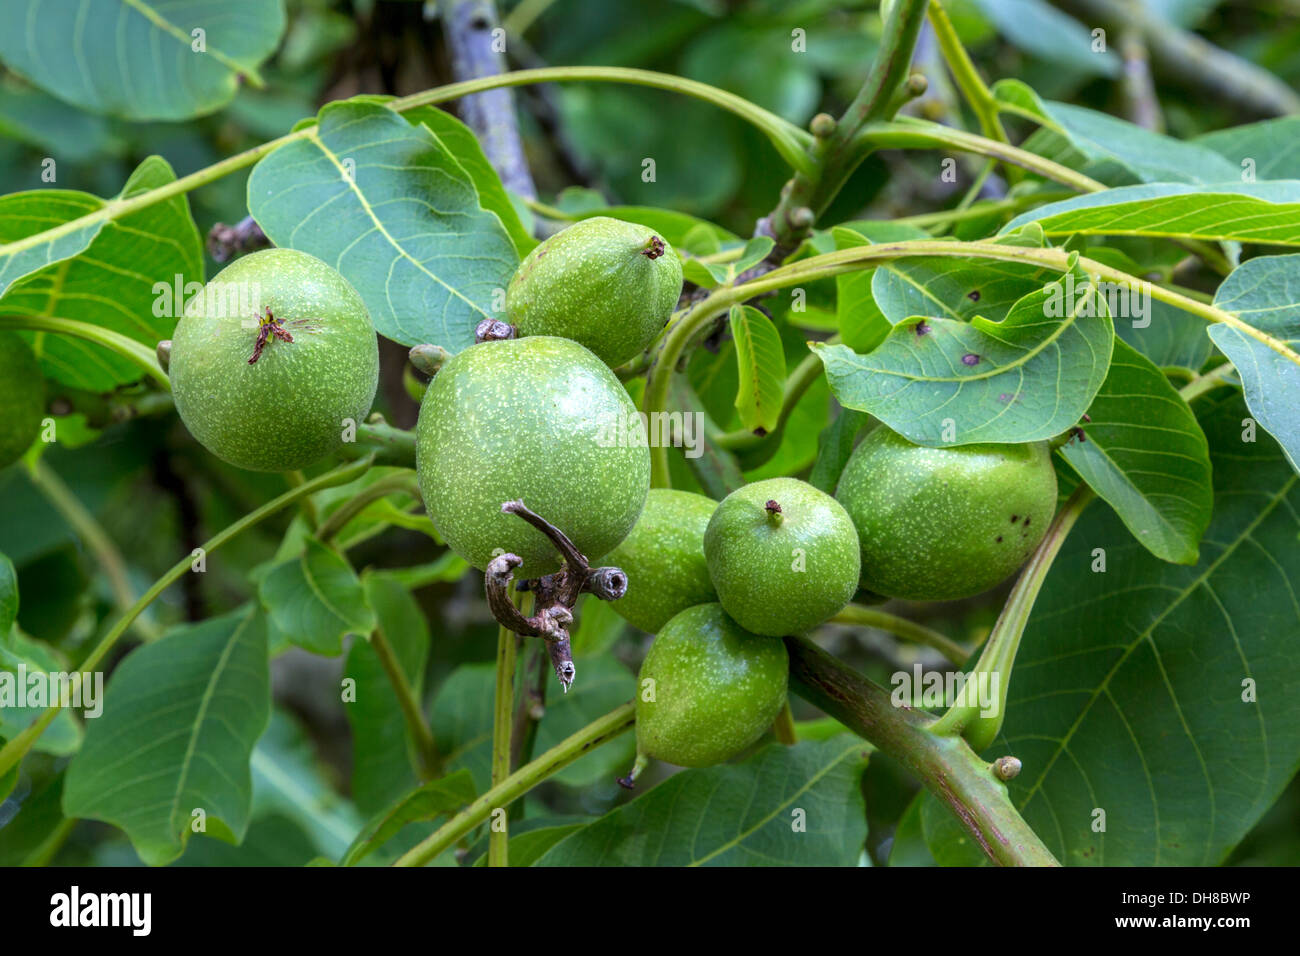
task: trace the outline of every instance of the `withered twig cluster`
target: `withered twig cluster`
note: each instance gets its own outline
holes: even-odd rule
[[[529,591],[535,595],[535,608],[532,617],[525,617],[510,598],[509,587],[515,571],[522,563],[522,558],[512,553],[502,554],[490,561],[485,571],[485,589],[490,610],[497,621],[518,635],[540,637],[545,641],[552,664],[565,692],[573,685],[575,674],[569,632],[575,604],[582,593],[591,593],[601,600],[614,601],[625,595],[628,583],[625,573],[618,567],[590,567],[587,559],[564,533],[531,510],[520,500],[504,502],[502,512],[516,515],[547,536],[560,554],[564,563],[560,570],[540,578],[521,582],[516,589]]]

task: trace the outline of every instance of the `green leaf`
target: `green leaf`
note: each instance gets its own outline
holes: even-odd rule
[[[392,110],[363,98],[326,105],[306,139],[284,145],[261,160],[248,178],[248,209],[275,244],[308,252],[334,266],[359,290],[380,334],[407,346],[433,342],[455,353],[474,343],[474,329],[482,319],[498,317],[492,303],[507,286],[519,261],[513,244],[497,214],[482,207],[472,178],[443,141],[424,125],[413,126]]]
[[[350,647],[343,678],[353,680],[355,697],[345,697],[345,707],[352,734],[352,796],[362,813],[372,816],[416,783],[411,757],[413,745],[396,694],[370,640],[356,639]],[[429,627],[417,602],[399,580],[389,574],[372,572],[362,576],[365,598],[376,614],[377,628],[391,645],[396,662],[418,700],[422,698],[423,677],[430,647]]]
[[[433,106],[424,106],[401,114],[411,123],[423,123],[443,143],[473,180],[482,207],[496,214],[512,241],[517,257],[521,259],[539,243],[524,226],[497,173],[485,155],[473,131],[450,113]]]
[[[349,633],[367,635],[375,628],[375,614],[368,603],[360,581],[346,559],[316,539],[308,539],[303,553],[299,556],[275,565],[263,577],[259,586],[259,596],[274,628],[290,642],[314,653],[336,655],[341,654],[343,637]]]
[[[1015,46],[1044,60],[1070,70],[1097,76],[1117,77],[1123,68],[1119,59],[1112,51],[1093,52],[1090,28],[1043,0],[976,0],[976,5],[994,24],[1002,35]]]
[[[578,822],[552,826],[541,826],[534,829],[516,833],[517,826],[512,823],[508,851],[508,860],[511,867],[531,867],[554,846],[562,840],[585,826],[585,822]],[[486,866],[488,857],[487,853],[483,853],[475,862],[475,866]]]
[[[176,629],[159,641],[139,647],[119,665],[109,685],[102,717],[88,723],[85,742],[69,766],[63,801],[64,811],[70,817],[102,820],[125,830],[143,861],[154,866],[180,857],[201,809],[207,835],[238,844],[247,828],[252,796],[250,756],[269,719],[270,693],[265,620],[260,614],[232,614]]]
[[[19,608],[19,595],[17,573],[12,563],[6,554],[0,553],[0,636],[8,634],[16,620]]]
[[[1104,381],[1114,337],[1108,310],[1094,283],[1075,266],[1060,280],[1021,298],[1000,323],[976,317],[968,323],[942,318],[915,318],[896,325],[883,343],[869,355],[857,355],[845,346],[814,343],[813,350],[822,358],[833,393],[844,407],[867,411],[915,443],[937,447],[983,442],[1013,443],[1049,439],[1076,424]]]
[[[866,353],[877,347],[889,333],[892,324],[875,301],[873,289],[874,277],[879,266],[868,269],[856,270],[838,275],[835,280],[839,330],[843,343],[854,351]],[[831,236],[836,251],[875,243],[930,238],[924,230],[902,224],[869,221],[848,223],[831,228]]]
[[[1300,116],[1287,116],[1212,132],[1197,138],[1194,142],[1219,154],[1229,161],[1241,177],[1251,172],[1257,180],[1300,180]]]
[[[1209,330],[1209,336],[1217,347],[1232,361],[1243,384],[1246,402],[1255,418],[1276,438],[1293,466],[1300,471],[1300,366],[1257,340],[1227,325],[1215,324]],[[1257,329],[1285,342],[1294,351],[1300,350],[1300,255],[1257,257],[1236,268],[1220,286],[1215,297],[1215,306],[1233,313]]]
[[[1056,559],[1025,631],[1009,693],[1005,736],[990,749],[1020,757],[1025,768],[1010,784],[1012,797],[1026,819],[1062,863],[1106,866],[1217,865],[1277,798],[1300,762],[1300,671],[1295,666],[1294,636],[1300,633],[1300,547],[1300,479],[1268,436],[1243,442],[1241,423],[1245,410],[1237,394],[1216,400],[1207,395],[1200,421],[1213,450],[1214,514],[1195,567],[1163,563],[1138,545],[1114,515],[1095,507],[1077,524]],[[1104,833],[1093,830],[1098,808],[1106,813]]]
[[[113,330],[152,349],[159,340],[169,338],[182,309],[186,285],[200,287],[203,281],[203,245],[183,194],[103,224],[87,248],[72,257],[45,267],[14,283],[0,301],[0,310],[10,314],[73,319]],[[73,388],[102,392],[142,378],[141,367],[109,350],[78,337],[41,332],[24,332],[41,362],[45,375]],[[125,199],[176,181],[173,170],[160,156],[148,157],[131,175],[118,198]]]
[[[1041,100],[1032,89],[1019,80],[1007,79],[996,83],[992,91],[995,98],[1016,107],[1018,112],[1034,116],[1050,131],[1065,141],[1077,158],[1067,164],[1082,167],[1095,178],[1113,182],[1117,177],[1111,171],[1117,166],[1128,175],[1121,177],[1128,181],[1171,183],[1228,183],[1240,180],[1240,169],[1206,146],[1169,137],[1104,113],[1065,103]],[[1053,152],[1058,162],[1072,159],[1050,148],[1041,152]]]
[[[1089,409],[1090,422],[1083,430],[1086,439],[1072,438],[1060,452],[1093,490],[1110,504],[1138,541],[1158,558],[1182,564],[1194,564],[1198,559],[1198,543],[1210,519],[1213,500],[1208,446],[1204,435],[1190,408],[1157,367],[1123,341],[1116,341],[1107,377]]]
[[[542,866],[856,866],[866,835],[865,810],[858,782],[866,761],[864,744],[841,735],[825,742],[804,742],[794,746],[772,744],[740,764],[685,770],[560,841],[534,865]]]
[[[72,257],[85,250],[103,227],[102,221],[79,228],[70,233],[51,239],[43,239],[30,246],[19,249],[13,248],[19,241],[55,228],[96,211],[105,205],[104,200],[87,193],[68,190],[35,190],[0,196],[0,295],[4,294],[17,280],[52,263]]]
[[[730,309],[729,324],[735,342],[739,379],[735,402],[743,427],[751,431],[767,433],[775,429],[780,416],[786,375],[785,359],[780,336],[770,319],[755,307],[736,305]]]
[[[51,698],[65,689],[62,677],[67,671],[68,664],[55,649],[22,633],[15,625],[6,632],[0,633],[0,738],[11,739],[41,716],[48,706],[57,702]],[[74,718],[74,709],[62,709],[33,745],[35,751],[61,756],[75,753],[82,743],[83,733],[80,725]],[[81,698],[82,712],[90,717],[103,703],[102,697],[89,697],[103,688],[87,682]],[[37,675],[59,675],[58,683],[49,678],[33,685],[32,676]]]
[[[922,807],[929,796],[929,792],[923,790],[910,802],[899,821],[895,831],[887,864],[892,867],[933,867],[939,865],[926,844],[922,821]]]
[[[1033,221],[1039,222],[1049,237],[1075,234],[1180,237],[1214,240],[1230,240],[1286,245],[1300,245],[1300,182],[1289,181],[1249,184],[1200,185],[1160,184],[1126,186],[1050,203],[1016,217],[1002,229],[1003,233]]]
[[[477,794],[470,771],[462,769],[416,788],[400,797],[366,823],[340,860],[340,866],[353,866],[390,839],[409,823],[434,819],[440,815],[449,813],[474,800]]]
[[[276,49],[286,24],[281,0],[17,0],[11,0],[0,7],[0,58],[6,66],[67,102],[90,111],[136,120],[179,120],[210,113],[231,100],[245,79],[261,86],[256,67]]]

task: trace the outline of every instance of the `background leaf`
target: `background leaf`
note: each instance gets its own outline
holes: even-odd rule
[[[71,817],[103,820],[126,831],[142,860],[153,866],[179,857],[191,832],[192,810],[204,810],[208,835],[233,843],[241,841],[248,824],[252,793],[249,762],[255,743],[267,726],[270,710],[266,625],[260,614],[235,613],[177,629],[157,642],[138,648],[119,665],[109,684],[102,716],[88,723],[85,742],[69,767],[63,801],[65,813]]]
[[[0,7],[0,61],[68,103],[99,113],[107,113],[134,120],[180,120],[211,112],[232,99],[245,76],[257,81],[257,66],[276,49],[286,24],[282,0],[9,0]],[[196,52],[194,30],[202,30],[205,50]]]
[[[495,292],[506,288],[519,261],[514,246],[496,214],[482,208],[473,180],[447,146],[424,125],[413,126],[388,108],[364,99],[331,103],[322,109],[308,139],[284,145],[261,160],[249,176],[248,208],[274,243],[313,254],[337,268],[361,293],[379,333],[406,346],[432,342],[455,353],[473,343],[473,330],[482,319],[497,317],[491,308]]]
[[[859,787],[867,746],[841,735],[827,741],[769,745],[743,763],[683,771],[562,840],[537,861],[537,866],[743,866],[856,865],[866,835],[865,812]],[[807,831],[793,828],[801,810]]]
[[[1190,565],[1197,561],[1199,540],[1209,522],[1213,503],[1209,455],[1206,439],[1190,408],[1157,367],[1123,341],[1115,342],[1108,374],[1088,411],[1090,422],[1082,428],[1087,440],[1073,438],[1060,449],[1063,456],[1093,490],[1109,503],[1139,542],[1160,559]]]
[[[1119,59],[1113,51],[1094,52],[1089,28],[1044,0],[976,0],[976,5],[996,26],[999,32],[1017,47],[1052,63],[1058,63],[1067,68],[1092,75],[1116,77],[1122,69]]]

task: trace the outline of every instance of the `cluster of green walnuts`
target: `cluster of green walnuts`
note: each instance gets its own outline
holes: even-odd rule
[[[636,408],[613,369],[644,352],[664,330],[683,288],[682,261],[670,245],[645,226],[599,217],[577,222],[538,246],[522,261],[506,293],[506,312],[518,335],[483,340],[444,360],[424,393],[416,433],[417,476],[428,515],[447,547],[481,570],[502,553],[516,554],[520,579],[535,579],[559,570],[562,561],[547,535],[501,509],[516,499],[565,533],[582,553],[624,569],[628,591],[612,605],[628,622],[656,636],[640,671],[637,698],[638,767],[649,757],[692,768],[730,759],[755,743],[786,706],[788,661],[784,636],[805,633],[839,613],[859,591],[916,600],[950,600],[984,591],[1016,570],[1043,537],[1056,505],[1057,485],[1046,444],[921,447],[879,424],[854,449],[833,496],[791,476],[755,481],[716,501],[697,493],[650,487],[650,455],[645,443],[611,442],[609,422],[629,420]],[[186,311],[171,342],[169,368],[178,413],[195,438],[220,458],[242,467],[275,472],[302,468],[336,451],[343,440],[340,422],[365,420],[378,385],[377,337],[359,294],[331,267],[301,252],[276,248],[244,257],[212,280],[258,290],[255,315],[230,315],[210,306],[230,297],[206,296]]]

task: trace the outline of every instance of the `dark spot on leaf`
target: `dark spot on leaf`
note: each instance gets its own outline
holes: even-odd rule
[[[964,365],[971,366],[977,365],[980,361],[980,356],[973,353],[963,354],[962,361]]]
[[[931,327],[922,319],[915,327],[915,334],[919,337],[931,333]]]
[[[768,434],[767,430],[761,426],[754,428],[753,433],[757,436],[762,437]]]
[[[1004,538],[1000,535],[996,537],[996,542],[998,543],[1002,543],[1003,539]]]
[[[972,290],[967,296],[971,301],[976,302],[980,301],[981,295],[978,290]]]
[[[1015,524],[1018,520],[1019,515],[1012,515],[1010,519],[1011,523]]]
[[[1031,516],[1026,516],[1023,523],[1025,527],[1029,526],[1031,520]]]

